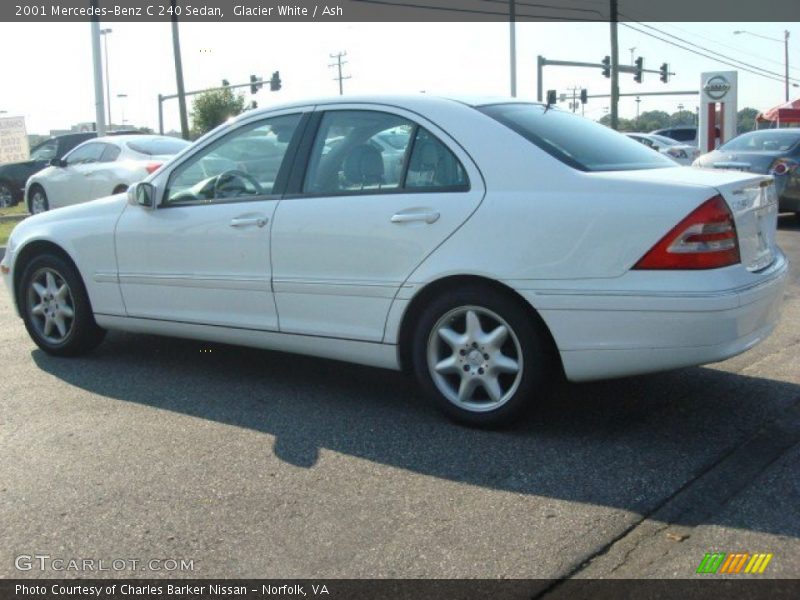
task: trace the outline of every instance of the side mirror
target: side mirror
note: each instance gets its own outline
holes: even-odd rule
[[[128,197],[129,203],[139,205],[150,209],[155,208],[156,188],[151,183],[145,182],[139,182],[130,187],[128,193]]]
[[[65,167],[66,163],[63,159],[59,158],[52,158],[49,163],[50,166],[57,167]]]

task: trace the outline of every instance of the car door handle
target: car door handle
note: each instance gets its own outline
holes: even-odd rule
[[[233,218],[230,222],[230,227],[242,227],[254,225],[262,229],[267,223],[269,219],[263,216],[256,217],[241,217]]]
[[[427,211],[415,210],[413,211],[404,211],[394,214],[391,218],[391,223],[404,223],[421,221],[430,224],[435,222],[440,218],[440,213],[436,211]]]

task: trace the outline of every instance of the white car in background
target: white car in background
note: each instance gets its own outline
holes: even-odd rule
[[[53,209],[71,205],[126,191],[130,185],[147,177],[173,156],[191,144],[187,141],[176,138],[154,135],[120,135],[92,139],[76,147],[61,159],[53,159],[49,166],[30,177],[27,182],[24,196],[30,213],[37,214]]]
[[[696,146],[674,140],[665,136],[657,134],[635,133],[626,133],[625,135],[665,155],[677,163],[686,166],[690,166],[695,159],[701,154]]]
[[[101,343],[107,328],[275,349],[413,372],[440,408],[453,418],[476,426],[512,421],[548,392],[547,381],[563,374],[571,381],[604,379],[719,361],[750,349],[770,334],[778,320],[789,263],[776,243],[777,195],[770,175],[685,168],[610,129],[569,112],[514,100],[461,101],[426,96],[352,97],[300,102],[247,112],[204,137],[126,194],[27,218],[13,229],[0,269],[31,338],[47,353],[66,357],[88,352]],[[406,157],[400,170],[387,169],[384,150],[371,142],[392,130]],[[259,149],[268,146],[275,151],[264,159]]]

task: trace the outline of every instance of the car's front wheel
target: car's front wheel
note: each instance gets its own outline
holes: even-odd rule
[[[46,193],[42,187],[37,185],[30,189],[29,212],[32,214],[39,214],[49,210],[49,205]]]
[[[413,344],[414,368],[419,381],[446,414],[455,420],[469,425],[492,426],[506,424],[520,417],[531,405],[536,395],[545,385],[551,360],[549,342],[542,329],[520,302],[508,295],[491,288],[476,287],[459,289],[441,296],[424,310],[419,320]]]
[[[36,344],[47,353],[60,356],[72,356],[82,354],[95,348],[103,339],[106,332],[95,323],[87,293],[79,274],[74,267],[60,256],[46,254],[33,259],[24,270],[19,291],[19,303],[27,331]]]

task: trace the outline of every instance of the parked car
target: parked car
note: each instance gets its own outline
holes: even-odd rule
[[[778,320],[789,265],[775,241],[777,198],[771,176],[685,168],[600,124],[556,108],[517,101],[459,101],[422,95],[415,97],[352,97],[297,103],[247,112],[201,139],[127,193],[31,217],[14,228],[0,269],[30,336],[47,353],[59,356],[81,355],[99,345],[107,328],[269,348],[413,372],[438,406],[455,420],[476,425],[494,425],[516,419],[546,393],[546,381],[563,373],[571,381],[589,381],[713,362],[744,352],[768,336]],[[258,136],[273,139],[283,158],[251,172],[249,161],[222,160],[230,146]],[[381,151],[369,143],[376,135],[407,127],[406,161],[398,176],[386,171]]]
[[[627,136],[643,144],[648,147],[665,155],[677,163],[683,165],[690,165],[693,161],[700,153],[696,146],[685,144],[657,134],[631,133],[626,133]]]
[[[8,163],[0,165],[0,207],[14,206],[23,200],[26,181],[33,174],[48,166],[52,159],[61,158],[79,144],[98,136],[96,132],[77,132],[58,136],[52,137],[40,143],[31,150],[29,160],[15,163]],[[137,132],[129,130],[120,130],[108,133],[108,135],[123,135]]]
[[[656,135],[660,135],[689,145],[696,146],[699,144],[697,130],[697,126],[674,126],[655,130],[649,133]],[[716,127],[716,139],[719,140],[720,136],[720,131],[719,127]]]
[[[35,146],[31,151],[29,160],[15,163],[7,163],[0,166],[0,207],[6,207],[16,205],[23,199],[25,184],[30,176],[47,166],[52,159],[62,157],[80,143],[97,136],[95,132],[82,132],[53,137]]]
[[[699,157],[693,164],[694,166],[718,169],[730,169],[761,174],[769,174],[773,176],[779,199],[779,211],[784,212],[794,212],[800,218],[800,150],[800,129],[768,129],[741,134],[714,151]]]
[[[149,135],[121,135],[93,139],[76,147],[62,159],[55,158],[50,161],[50,166],[30,177],[26,183],[25,194],[30,214],[37,214],[52,209],[88,201],[97,198],[126,191],[131,184],[141,180],[159,168],[164,162],[190,144],[185,140],[163,136]]]

